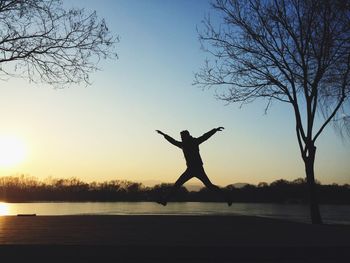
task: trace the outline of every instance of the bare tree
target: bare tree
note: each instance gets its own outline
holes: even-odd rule
[[[229,102],[237,102],[243,104],[252,102],[258,98],[267,99],[266,111],[274,100],[288,103],[294,111],[295,117],[295,129],[302,159],[304,163],[309,192],[311,217],[312,223],[318,224],[322,223],[318,204],[317,187],[315,183],[314,166],[316,150],[316,141],[329,123],[334,123],[341,128],[349,128],[350,60],[350,0],[216,0],[212,5],[223,17],[222,23],[218,25],[212,22],[209,17],[204,20],[204,26],[200,33],[200,38],[203,48],[211,54],[214,59],[206,61],[204,66],[195,77],[195,84],[205,87],[219,86],[224,89],[218,95],[220,99]],[[318,114],[321,121],[320,126],[315,121]]]
[[[116,56],[114,48],[119,37],[111,35],[104,20],[99,20],[95,12],[88,13],[83,9],[65,9],[61,0],[0,0],[0,78],[5,79],[12,76],[28,78],[32,81],[41,81],[52,85],[56,87],[60,87],[75,83],[89,83],[89,74],[97,69],[97,64],[100,59],[111,58]]]

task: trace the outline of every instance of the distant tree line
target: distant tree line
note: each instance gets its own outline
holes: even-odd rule
[[[77,178],[61,179],[51,178],[44,180],[39,180],[34,177],[22,175],[18,176],[0,177],[0,201],[7,202],[24,202],[47,201],[70,201],[74,202],[81,201],[156,201],[161,195],[169,190],[172,184],[159,184],[152,187],[146,187],[140,183],[123,180],[114,180],[102,182],[97,182],[87,183]],[[300,178],[292,181],[280,179],[269,184],[264,182],[257,185],[248,184],[238,188],[233,185],[229,185],[224,188],[231,196],[234,202],[267,203],[307,203],[306,189],[307,185],[305,179]],[[320,202],[324,204],[350,204],[350,184],[340,185],[335,184],[327,185],[323,185],[318,183]],[[219,196],[205,188],[195,192],[182,187],[172,201],[187,202],[185,201],[208,202],[222,202]]]

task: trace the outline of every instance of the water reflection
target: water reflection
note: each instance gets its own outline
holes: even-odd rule
[[[294,221],[310,222],[309,215],[309,208],[307,205],[295,204],[265,204],[243,203],[234,203],[230,208],[224,203],[211,203],[189,202],[179,203],[173,202],[164,207],[156,203],[148,202],[62,202],[60,203],[50,202],[36,203],[0,203],[0,215],[34,214],[41,215],[53,215],[57,216],[64,215],[240,215],[257,216],[286,219]],[[350,224],[350,205],[321,205],[321,211],[323,219],[327,223],[331,223]]]
[[[6,203],[0,202],[0,216],[10,215],[8,214],[10,214],[9,211],[9,205]]]

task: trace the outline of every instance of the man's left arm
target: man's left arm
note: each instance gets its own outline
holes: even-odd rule
[[[208,139],[218,131],[221,131],[225,128],[223,127],[217,127],[219,128],[215,128],[206,133],[199,137],[197,139],[198,144],[200,144],[207,140]]]

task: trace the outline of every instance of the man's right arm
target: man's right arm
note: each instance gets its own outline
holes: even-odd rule
[[[182,148],[181,142],[178,141],[166,134],[160,131],[161,130],[156,130],[156,132],[164,136],[165,139],[172,144],[180,148]]]
[[[207,140],[208,139],[218,131],[221,131],[225,128],[223,127],[217,127],[219,128],[215,128],[206,133],[199,137],[197,139],[198,144],[200,144]]]

